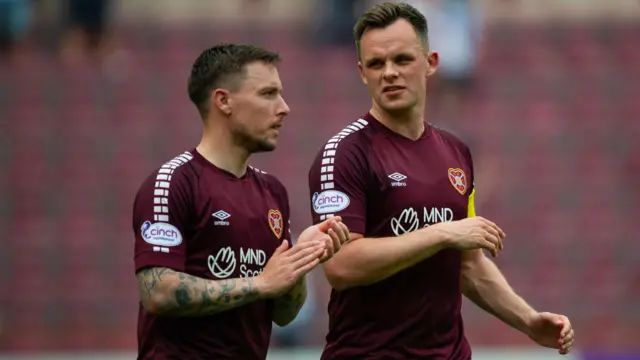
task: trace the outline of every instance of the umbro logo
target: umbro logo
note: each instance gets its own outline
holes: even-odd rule
[[[231,215],[226,212],[222,210],[220,210],[212,214],[213,217],[215,217],[220,220],[225,220],[231,216]]]
[[[227,226],[230,224],[229,221],[225,221],[232,215],[222,210],[213,213],[212,216],[219,220],[214,221],[214,225],[223,226]]]
[[[403,180],[407,178],[406,176],[400,173],[396,172],[395,173],[388,175],[388,177],[398,182]]]
[[[407,176],[397,172],[396,172],[389,175],[387,176],[391,179],[395,181],[390,184],[394,187],[403,187],[407,185],[403,180],[407,179]]]

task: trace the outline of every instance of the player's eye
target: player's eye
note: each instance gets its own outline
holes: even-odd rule
[[[382,66],[383,64],[383,62],[382,61],[378,59],[375,59],[368,62],[367,63],[367,67],[370,68],[378,68]]]
[[[278,91],[277,89],[269,89],[264,91],[263,90],[263,95],[267,97],[273,97],[277,96],[279,92]]]

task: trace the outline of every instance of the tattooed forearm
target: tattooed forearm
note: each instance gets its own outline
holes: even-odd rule
[[[140,294],[142,298],[150,298],[152,293],[153,293],[158,285],[158,283],[162,281],[163,275],[170,269],[164,268],[157,268],[153,269],[148,269],[143,271],[152,270],[156,271],[150,271],[146,276],[142,277],[138,276]]]
[[[286,325],[293,321],[306,301],[307,293],[305,278],[303,275],[288,292],[278,298],[275,299],[275,308],[273,317],[273,321],[280,326]]]
[[[252,278],[238,278],[215,281],[196,277],[188,274],[182,273],[166,268],[149,268],[141,271],[137,275],[140,293],[141,301],[147,310],[158,315],[185,316],[200,316],[213,314],[235,308],[259,299],[259,294]]]

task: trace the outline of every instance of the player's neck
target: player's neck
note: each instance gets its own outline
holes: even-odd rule
[[[391,130],[403,136],[412,140],[417,140],[422,136],[425,130],[424,121],[424,111],[418,111],[418,109],[413,109],[404,113],[393,113],[393,114],[386,112],[374,105],[370,111],[373,116],[381,123]]]
[[[248,159],[250,154],[245,148],[237,146],[226,131],[217,131],[205,128],[202,138],[196,149],[204,158],[218,168],[230,173],[239,178],[246,174]]]

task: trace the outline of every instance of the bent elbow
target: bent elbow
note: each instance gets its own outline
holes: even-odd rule
[[[339,267],[334,265],[335,266],[325,266],[325,277],[333,289],[337,291],[342,291],[354,286],[355,286],[353,277],[349,276],[348,272],[345,271]]]
[[[172,302],[168,294],[158,289],[156,291],[152,291],[149,295],[142,298],[141,301],[142,305],[147,312],[154,315],[167,315],[171,313],[172,307]]]
[[[327,279],[332,288],[337,291],[341,291],[345,290],[349,287],[347,283],[344,279],[334,276],[326,276]]]
[[[162,315],[166,310],[166,301],[163,295],[157,293],[153,293],[141,300],[142,305],[147,312],[154,315]]]

